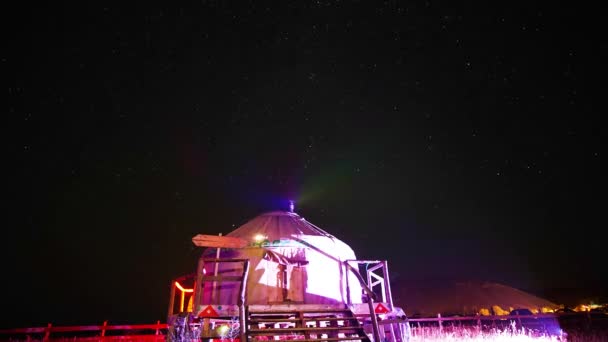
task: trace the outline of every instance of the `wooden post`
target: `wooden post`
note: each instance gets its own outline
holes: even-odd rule
[[[376,298],[375,294],[369,287],[358,271],[353,266],[349,264],[345,260],[344,265],[353,271],[353,273],[357,278],[364,289],[368,298],[368,302],[369,312],[372,322],[372,326],[374,341],[381,342],[378,330],[378,322],[374,307],[373,308],[373,303]],[[369,274],[368,277],[369,280]]]
[[[391,336],[391,342],[395,342],[397,341],[394,327],[394,323],[390,323],[392,324],[389,324],[390,330],[389,329]],[[399,326],[399,323],[398,324]]]
[[[397,331],[396,335],[394,337],[394,341],[399,342],[407,342],[405,341],[404,340],[404,332],[403,323],[397,323],[396,325]],[[408,322],[407,324],[409,324]]]
[[[297,319],[296,327],[304,328],[308,328],[307,327],[305,319],[304,312],[300,311],[297,314],[298,321]],[[304,330],[304,339],[307,339],[305,340],[311,339],[310,332],[309,330]],[[317,322],[313,322],[315,323],[315,327],[317,326]]]
[[[523,327],[521,321],[521,317],[519,316],[519,312],[516,316],[517,316],[517,320],[519,324],[519,327],[517,328],[522,329]]]
[[[349,276],[349,270],[346,266],[346,265],[341,264],[341,272],[345,275],[346,293],[347,303],[348,305],[352,305],[352,301],[350,289]],[[347,260],[343,262],[348,264],[348,260]]]
[[[337,330],[330,330],[328,333],[328,338],[333,339],[331,338],[336,338],[338,337],[338,333]],[[328,325],[329,325],[330,328],[337,328],[338,326],[338,322],[335,320],[331,320]]]
[[[210,336],[210,318],[206,317],[204,319],[203,317],[202,335],[203,336],[208,337],[206,336]]]
[[[216,258],[214,270],[214,276],[217,276],[218,272],[219,265],[219,261],[221,248],[218,247],[216,253]],[[211,298],[216,298],[216,304],[220,304],[220,297],[218,292],[216,297],[216,289],[217,283],[215,279],[213,282],[212,290],[212,294]],[[219,236],[222,236],[222,233],[219,233]]]
[[[202,257],[199,259],[195,284],[194,295],[193,312],[195,315],[198,314],[199,307],[201,303],[204,289],[203,283],[202,281],[204,269],[204,261]]]
[[[249,261],[248,259],[243,262],[243,271],[242,280],[241,280],[239,297],[237,302],[239,309],[239,314],[240,336],[240,342],[247,342],[246,337],[246,328],[247,330],[245,313],[246,307],[247,299],[246,295],[247,283],[249,268]]]
[[[442,320],[441,315],[442,314],[438,313],[438,319],[439,329],[441,333],[442,331]]]
[[[169,300],[168,317],[172,315],[173,315],[174,307],[175,288],[176,287],[174,281],[172,281],[170,287],[170,296]]]
[[[49,323],[48,322],[47,327],[45,330],[45,334],[43,340],[44,342],[48,341],[50,336],[52,325],[53,324]],[[28,337],[29,339],[29,334]]]
[[[386,290],[387,299],[388,299],[389,308],[392,312],[394,310],[394,306],[392,296],[389,277],[387,261],[385,259],[383,262],[382,260],[383,270],[383,274]]]
[[[105,336],[106,328],[108,322],[106,319],[103,323],[101,330],[101,337],[104,337]]]
[[[374,338],[374,342],[375,341],[381,342],[380,335],[378,329],[378,324],[377,315],[373,306],[373,301],[372,297],[369,293],[368,296],[368,305],[371,318],[372,322],[372,329]]]
[[[386,337],[385,325],[380,325],[378,326],[379,332],[379,336],[380,334],[381,338],[380,342],[389,342]]]

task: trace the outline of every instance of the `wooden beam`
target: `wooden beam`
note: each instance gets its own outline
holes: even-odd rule
[[[192,238],[192,242],[199,247],[227,248],[244,248],[249,244],[247,240],[240,238],[236,237],[222,236],[210,235],[198,234]]]

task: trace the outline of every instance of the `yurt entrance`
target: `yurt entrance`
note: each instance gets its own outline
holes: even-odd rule
[[[302,259],[294,258],[288,258],[269,245],[263,249],[263,255],[260,261],[256,263],[248,289],[252,291],[253,297],[250,298],[250,302],[255,302],[258,304],[304,304],[307,276],[307,266],[308,262]],[[259,296],[260,289],[257,285],[261,285],[265,296]]]
[[[304,280],[306,272],[306,266],[278,264],[276,272],[276,281],[275,285],[276,291],[270,291],[274,296],[268,300],[268,304],[300,304],[304,303],[304,293],[305,285]],[[268,284],[270,289],[272,285]]]

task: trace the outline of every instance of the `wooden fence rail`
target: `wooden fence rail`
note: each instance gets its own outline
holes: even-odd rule
[[[549,314],[519,315],[501,315],[485,316],[481,315],[465,316],[456,316],[442,317],[439,313],[437,317],[413,318],[409,318],[408,322],[438,322],[461,321],[475,321],[479,320],[484,321],[504,320],[539,319],[544,319],[568,317],[577,317],[591,319],[608,319],[608,315],[606,314],[594,315],[587,312],[574,312],[572,313],[561,313],[557,314],[553,313]]]
[[[47,341],[51,338],[51,334],[74,334],[88,332],[99,332],[99,337],[106,337],[106,332],[111,331],[119,331],[124,333],[124,335],[134,337],[133,333],[137,332],[143,335],[154,336],[166,334],[167,324],[159,321],[155,324],[123,325],[108,325],[106,320],[102,325],[72,326],[54,326],[50,323],[45,327],[34,327],[26,328],[6,329],[0,330],[0,340],[5,340],[6,336],[42,335],[42,340]],[[147,333],[142,334],[140,333],[147,331]],[[113,339],[115,336],[111,336]]]

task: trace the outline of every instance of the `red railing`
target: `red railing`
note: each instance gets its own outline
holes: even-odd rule
[[[159,321],[155,324],[123,325],[109,325],[106,320],[102,325],[74,326],[54,326],[50,323],[45,327],[37,327],[8,329],[0,330],[0,340],[40,340],[44,341],[59,340],[98,340],[102,339],[105,341],[117,340],[126,341],[164,341],[166,333],[167,324]],[[94,336],[79,336],[79,334],[94,333],[97,332]],[[106,334],[111,331],[110,335]]]

